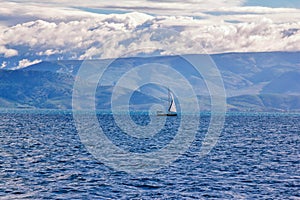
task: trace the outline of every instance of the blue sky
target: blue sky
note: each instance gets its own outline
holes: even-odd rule
[[[300,0],[220,0],[216,1],[200,0],[167,0],[163,1],[153,0],[125,0],[121,1],[93,0],[78,1],[70,0],[49,0],[45,1],[31,0],[0,0],[0,68],[24,67],[42,60],[106,58],[112,58],[124,55],[128,51],[135,51],[146,48],[164,55],[174,54],[174,52],[185,54],[190,53],[258,52],[267,51],[300,51]]]
[[[242,5],[245,6],[263,6],[277,8],[300,8],[300,1],[298,0],[248,0]]]

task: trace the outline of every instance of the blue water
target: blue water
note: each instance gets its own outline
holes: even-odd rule
[[[152,174],[128,174],[108,167],[92,156],[81,142],[75,126],[72,115],[67,113],[19,113],[0,113],[0,199],[109,199],[219,199],[300,199],[300,115],[252,114],[241,114],[227,115],[225,125],[217,144],[207,156],[200,158],[198,154],[209,120],[209,116],[202,116],[199,130],[190,149],[169,166],[163,168]],[[167,136],[157,135],[158,140],[162,140],[157,147],[153,147],[156,140],[151,140],[144,142],[133,141],[133,147],[126,143],[127,137],[123,135],[116,144],[129,151],[137,152],[157,150],[168,143],[174,136],[166,130],[163,131]],[[101,126],[113,126],[111,115],[98,115]],[[136,122],[143,125],[143,121],[150,120],[147,116],[142,115],[134,117]],[[111,132],[107,135],[112,139],[118,128],[108,128]],[[166,122],[176,125],[176,118]]]

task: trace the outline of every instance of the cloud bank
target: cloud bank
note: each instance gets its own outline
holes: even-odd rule
[[[199,12],[197,16],[167,15],[151,15],[138,12],[134,12],[119,14],[99,14],[63,7],[43,7],[33,4],[3,3],[0,9],[1,20],[6,17],[10,20],[2,21],[0,27],[0,66],[11,67],[25,67],[24,63],[30,63],[39,60],[110,58],[125,56],[125,52],[130,51],[135,52],[139,48],[141,53],[149,52],[171,56],[174,52],[183,54],[192,53],[254,52],[259,51],[300,51],[300,13],[298,9],[251,7],[235,7],[242,1],[232,1],[232,7],[221,7],[213,6],[209,11]],[[154,6],[161,5],[156,0],[150,1],[138,1],[146,4],[154,10]],[[168,2],[171,10],[175,4],[179,5],[179,1],[173,0]],[[186,4],[198,4],[205,1],[188,0]],[[125,6],[126,2],[131,2],[128,6],[133,5],[133,1],[125,1],[117,6],[120,7]],[[93,1],[87,1],[81,6],[87,6]],[[61,5],[70,3],[70,1],[64,0]],[[105,7],[105,1],[101,5]],[[165,4],[164,10],[168,9]],[[110,3],[110,8],[114,7]]]
[[[35,64],[41,62],[41,60],[37,60],[31,61],[27,59],[23,59],[18,62],[19,63],[17,67],[11,69],[19,69]]]
[[[206,10],[238,6],[242,5],[246,0],[219,0],[215,1],[199,0],[184,0],[186,1],[178,0],[126,0],[118,1],[96,0],[75,1],[73,0],[50,0],[46,1],[32,0],[15,0],[12,2],[16,2],[23,5],[29,5],[33,6],[42,7],[57,8],[58,6],[66,8],[83,8],[106,9],[114,10],[133,11],[137,12],[148,13],[158,15],[197,15]],[[0,0],[0,2],[6,3],[10,1],[4,0]]]

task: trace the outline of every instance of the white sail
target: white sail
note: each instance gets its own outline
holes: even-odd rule
[[[157,111],[157,116],[177,116],[177,111],[174,99],[174,97],[171,91],[168,88],[168,100],[169,106],[168,111],[169,112],[165,113],[162,111]]]
[[[171,100],[170,105],[168,111],[171,112],[177,112],[177,111],[174,99],[173,95],[170,91]]]

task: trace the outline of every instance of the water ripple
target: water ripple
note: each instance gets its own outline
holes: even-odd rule
[[[300,115],[227,115],[225,126],[218,143],[208,156],[201,158],[197,156],[209,121],[209,116],[201,117],[201,124],[195,140],[188,151],[172,164],[151,175],[131,175],[108,168],[89,154],[80,141],[71,114],[1,113],[0,126],[0,199],[42,199],[46,198],[57,199],[174,199],[275,199],[300,199],[300,163],[299,159],[300,129]],[[146,143],[135,141],[135,145],[141,144],[135,149],[130,150],[139,152],[143,150],[148,151],[163,147],[173,136],[164,131],[165,135],[158,140],[158,146],[155,146],[155,140],[149,141],[148,146],[142,146]],[[120,146],[130,149],[129,141],[118,141]],[[143,116],[138,116],[139,124],[143,121]]]

